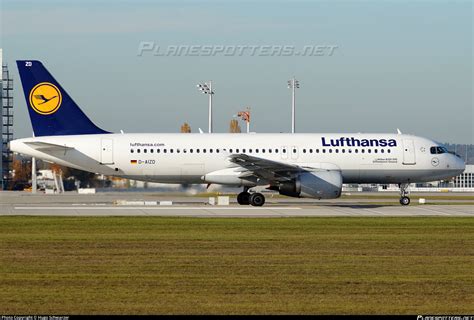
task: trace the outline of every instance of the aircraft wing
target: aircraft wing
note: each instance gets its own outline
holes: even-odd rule
[[[36,142],[32,141],[34,142],[23,142],[27,145],[36,150],[44,152],[53,151],[65,151],[74,149],[73,147],[69,147],[65,145],[54,144],[45,142]]]
[[[306,169],[296,165],[280,162],[242,154],[233,154],[228,157],[230,162],[241,167],[239,178],[245,178],[253,176],[260,178],[263,178],[269,181],[289,181]]]

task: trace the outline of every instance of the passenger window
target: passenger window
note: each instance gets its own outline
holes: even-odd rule
[[[193,149],[190,149],[190,153],[193,153]]]
[[[196,153],[200,153],[200,149],[196,149]]]
[[[303,153],[306,153],[306,149],[303,149]]]
[[[265,153],[265,149],[262,149],[262,153]]]
[[[255,153],[259,153],[259,149],[257,149],[256,148]]]
[[[154,153],[154,149],[150,149],[150,153]]]
[[[296,153],[298,151],[295,149],[293,149],[293,153]]]
[[[133,153],[134,153],[134,149],[131,149],[130,152]]]
[[[384,149],[380,149],[382,150],[379,152],[384,153]]]
[[[203,153],[206,153],[206,149],[203,149]]]
[[[370,153],[371,153],[371,149],[368,149],[367,152]]]
[[[174,151],[174,149],[170,149],[170,153],[173,153]]]
[[[157,149],[157,153],[160,153],[160,149]]]
[[[180,149],[177,149],[176,152],[179,153],[180,153]]]
[[[167,149],[163,149],[163,153],[167,153]]]
[[[365,153],[365,149],[361,149],[361,153]]]
[[[387,153],[391,153],[391,150],[389,149],[388,148]]]
[[[236,153],[239,153],[239,149],[236,149]]]
[[[329,149],[329,153],[332,153],[333,150],[331,149]]]
[[[317,152],[315,153],[319,153],[319,149],[314,150]]]
[[[246,149],[242,149],[244,150],[241,152],[246,153]]]
[[[278,153],[278,149],[275,149],[275,153]]]
[[[348,149],[348,153],[352,153],[352,149]]]
[[[249,149],[249,153],[252,153],[252,149]]]
[[[347,151],[344,149],[342,149],[342,153],[345,153]]]
[[[335,149],[335,152],[338,153],[339,153],[339,149]]]
[[[212,148],[208,151],[211,153],[213,153],[213,149]]]
[[[326,153],[326,149],[322,149],[322,153]]]
[[[353,150],[356,152],[354,153],[358,153],[358,149]]]
[[[309,149],[309,153],[313,153],[313,149]]]
[[[268,150],[270,154],[271,152],[272,154],[272,149],[271,148]]]
[[[139,149],[137,149],[137,153],[140,153],[142,151]]]
[[[374,153],[378,153],[378,150],[376,149],[374,149]]]

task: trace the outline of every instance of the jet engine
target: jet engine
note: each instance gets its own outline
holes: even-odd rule
[[[342,188],[342,176],[340,171],[334,170],[324,170],[326,171],[310,172],[306,172],[301,174],[294,180],[286,182],[282,182],[278,185],[269,187],[272,190],[279,191],[280,194],[292,197],[325,199],[331,199],[340,197]]]

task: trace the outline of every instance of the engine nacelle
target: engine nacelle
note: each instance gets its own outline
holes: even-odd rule
[[[271,187],[271,189],[279,191],[280,194],[292,197],[317,198],[318,199],[331,199],[340,197],[342,188],[342,176],[340,171],[334,170],[324,170],[326,171],[312,172],[307,172],[298,176],[295,180],[281,183],[279,186]]]
[[[241,187],[242,186],[253,187],[260,184],[264,185],[268,183],[262,180],[258,180],[252,176],[246,178],[242,177],[242,173],[234,168],[227,168],[229,169],[224,169],[208,173],[201,178],[204,182],[208,183],[212,183],[224,185],[229,185]]]

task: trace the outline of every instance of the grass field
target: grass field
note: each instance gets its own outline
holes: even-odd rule
[[[350,313],[457,314],[474,313],[474,218],[442,217],[412,218],[356,218],[222,219],[133,217],[70,217],[0,217],[0,314],[79,314],[83,313],[142,314],[235,314],[288,313],[307,314]]]

